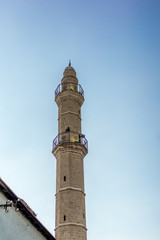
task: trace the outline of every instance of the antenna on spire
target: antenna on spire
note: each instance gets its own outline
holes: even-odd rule
[[[69,60],[69,66],[71,66],[71,60]]]

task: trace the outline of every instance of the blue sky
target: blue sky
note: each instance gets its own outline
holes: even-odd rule
[[[52,141],[58,132],[57,113],[57,107],[54,101],[54,91],[61,80],[63,72],[70,58],[85,93],[85,100],[82,110],[82,129],[89,142],[89,153],[85,159],[85,178],[88,239],[115,240],[160,240],[160,209],[159,205],[160,193],[160,93],[160,27],[160,2],[155,0],[149,1],[140,0],[84,1],[24,0],[6,1],[0,0],[0,129],[0,175],[19,197],[23,198],[37,214],[41,222],[54,234],[56,162],[51,153]]]

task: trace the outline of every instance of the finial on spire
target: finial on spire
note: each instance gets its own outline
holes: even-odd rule
[[[71,60],[69,60],[69,66],[71,66]]]

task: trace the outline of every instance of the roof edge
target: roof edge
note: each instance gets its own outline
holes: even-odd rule
[[[18,197],[10,188],[2,179],[1,177],[0,179],[0,192],[9,200],[14,201],[12,202],[16,204],[16,206],[24,217],[41,233],[47,240],[55,240],[54,236],[47,230],[41,222],[37,219],[35,214],[34,212],[28,205],[25,201],[19,198]]]

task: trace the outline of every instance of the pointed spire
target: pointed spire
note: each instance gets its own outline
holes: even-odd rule
[[[69,60],[69,66],[71,66],[71,60]]]

